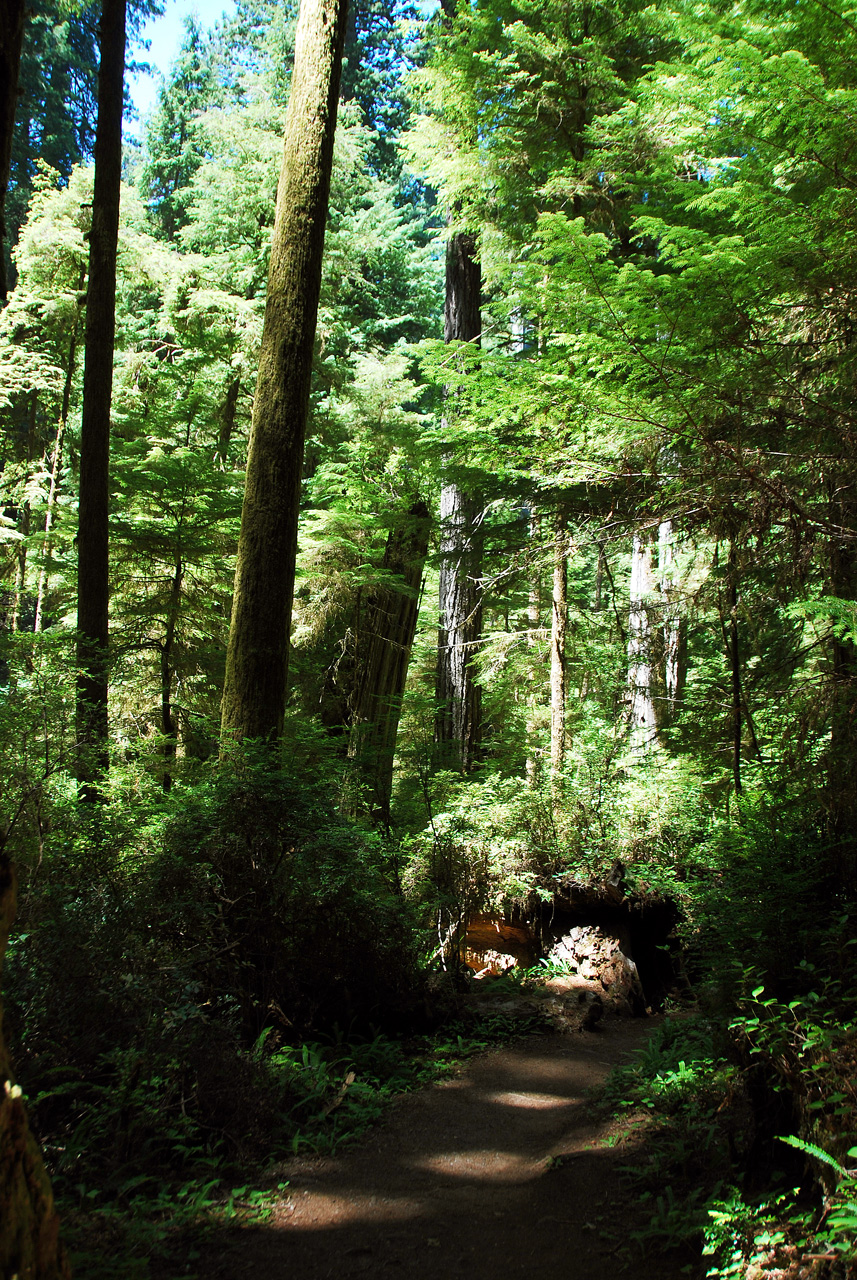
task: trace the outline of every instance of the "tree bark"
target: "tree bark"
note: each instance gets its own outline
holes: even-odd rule
[[[222,742],[245,738],[276,739],[281,735],[284,719],[303,458],[339,86],[346,21],[347,0],[302,0],[297,32],[293,78],[286,122],[283,164],[279,184],[262,343],[249,450],[222,707]]]
[[[567,514],[561,503],[557,508],[555,524],[552,605],[551,660],[550,688],[551,694],[551,773],[556,775],[563,767],[565,750],[566,692],[566,647],[568,607],[567,598]]]
[[[729,611],[728,648],[730,664],[731,688],[731,727],[733,778],[736,797],[742,794],[741,766],[742,760],[742,711],[741,678],[738,619],[738,569],[734,543],[730,542],[728,561],[728,599]]]
[[[832,683],[830,744],[827,762],[827,794],[828,824],[834,847],[834,863],[840,879],[852,890],[857,886],[857,742],[857,645],[847,636],[833,634],[831,641]],[[852,537],[833,537],[828,551],[831,594],[840,600],[857,601],[857,560]],[[846,530],[857,529],[857,469],[852,464],[829,479],[831,524]]]
[[[399,581],[372,590],[356,640],[354,687],[351,701],[348,755],[353,760],[359,792],[352,811],[357,812],[368,799],[373,817],[389,828],[394,757],[399,720],[418,613],[420,584],[428,548],[429,512],[423,501],[414,502],[407,514],[407,525],[390,531],[382,566],[386,574]]]
[[[662,630],[662,647],[661,696],[656,711],[659,728],[671,724],[675,718],[685,685],[687,660],[684,627],[674,603],[675,571],[674,534],[672,520],[662,521],[658,530],[658,575],[661,597],[664,602]]]
[[[75,370],[78,341],[78,318],[76,314],[72,327],[60,415],[51,466],[51,475],[45,521],[45,539],[37,589],[34,631],[39,634],[43,628],[44,602],[48,573],[48,565],[52,550],[52,533],[60,470],[62,461],[65,432],[67,425]],[[79,292],[83,290],[85,282],[85,270],[81,269]]]
[[[527,646],[532,652],[536,649],[541,622],[541,567],[539,561],[540,517],[538,511],[532,510],[530,517],[530,545],[532,549],[527,566],[529,577],[528,605],[527,610],[528,629]],[[530,787],[534,789],[538,782],[540,768],[539,729],[537,713],[539,694],[539,681],[532,678],[528,695],[526,778]]]
[[[30,1129],[20,1088],[16,1086],[9,1056],[2,1034],[2,1006],[0,1002],[0,1275],[30,1280],[71,1280],[68,1263],[59,1238],[59,1225],[49,1181],[38,1145]],[[0,851],[0,971],[16,909],[15,870],[6,855]]]
[[[112,395],[116,276],[121,174],[121,136],[125,56],[126,0],[104,0],[100,28],[99,106],[95,145],[95,173],[88,278],[80,465],[78,556],[78,622],[76,723],[78,747],[78,778],[83,799],[97,798],[96,780],[106,772],[108,735],[108,541],[110,412]]]
[[[162,782],[163,790],[169,792],[173,783],[170,768],[176,757],[178,728],[172,703],[173,655],[176,628],[181,605],[181,597],[184,574],[184,566],[181,553],[177,552],[171,585],[164,640],[161,646],[161,725],[165,766]]]
[[[229,384],[221,411],[218,438],[217,453],[223,466],[226,462],[234,427],[240,390],[240,378],[235,378]]]
[[[651,647],[651,625],[647,602],[653,591],[652,544],[648,533],[634,536],[632,552],[628,638],[631,743],[635,750],[645,753],[656,741],[656,728]]]
[[[478,496],[467,492],[447,477],[441,487],[441,525],[438,652],[436,738],[439,762],[469,773],[476,762],[481,738],[481,690],[475,680],[472,663],[481,635],[482,623],[480,501]],[[481,269],[476,253],[475,237],[468,233],[456,233],[447,241],[444,337],[447,343],[458,341],[479,344],[481,329]],[[453,388],[446,393],[450,404],[455,394]]]
[[[5,205],[10,173],[12,141],[17,102],[18,84],[25,15],[25,0],[0,0],[0,305],[4,305],[7,299],[6,238]]]

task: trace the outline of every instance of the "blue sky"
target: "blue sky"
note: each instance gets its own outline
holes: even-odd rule
[[[231,12],[233,7],[230,0],[217,0],[213,3],[202,0],[166,0],[164,15],[148,20],[143,30],[143,38],[150,41],[149,52],[135,48],[131,53],[136,59],[149,62],[156,74],[129,76],[129,87],[132,99],[140,114],[141,120],[155,102],[160,82],[158,72],[165,76],[178,51],[183,35],[183,21],[186,16],[195,15],[204,29],[212,26],[225,10]]]

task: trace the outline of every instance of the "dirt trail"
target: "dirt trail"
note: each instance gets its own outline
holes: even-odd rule
[[[537,1036],[472,1060],[460,1076],[403,1098],[361,1144],[336,1158],[294,1161],[285,1170],[290,1183],[285,1199],[265,1227],[224,1233],[200,1273],[221,1280],[292,1278],[323,1280],[370,1275],[435,1280],[464,1275],[470,1280],[496,1280],[503,1276],[561,1277],[565,1280],[613,1280],[620,1270],[620,1239],[648,1219],[644,1207],[632,1204],[620,1183],[618,1166],[645,1157],[644,1134],[624,1136],[616,1126],[594,1120],[587,1092],[603,1082],[611,1068],[640,1048],[655,1022],[604,1018],[595,1031]],[[677,1280],[689,1258],[636,1257],[630,1270],[636,1280]]]

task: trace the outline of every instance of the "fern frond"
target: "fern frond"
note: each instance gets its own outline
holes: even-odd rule
[[[845,1177],[850,1175],[852,1171],[845,1168],[832,1156],[818,1146],[796,1136],[778,1136],[778,1140],[820,1160],[836,1170],[839,1175]]]

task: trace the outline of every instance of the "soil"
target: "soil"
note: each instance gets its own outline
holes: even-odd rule
[[[591,1099],[612,1068],[640,1049],[659,1019],[633,1019],[605,1016],[589,1032],[565,1018],[566,1031],[529,1037],[471,1060],[458,1076],[398,1100],[383,1123],[338,1157],[294,1160],[276,1171],[290,1186],[265,1226],[225,1231],[203,1258],[198,1273],[216,1280],[266,1280],[420,1276],[420,1280],[467,1276],[469,1280],[496,1280],[501,1276],[562,1277],[566,1280],[613,1280],[627,1265],[636,1280],[672,1280],[687,1274],[689,1256],[656,1256],[628,1243],[633,1231],[646,1225],[652,1210],[630,1200],[619,1167],[646,1158],[646,1125],[599,1120]]]

